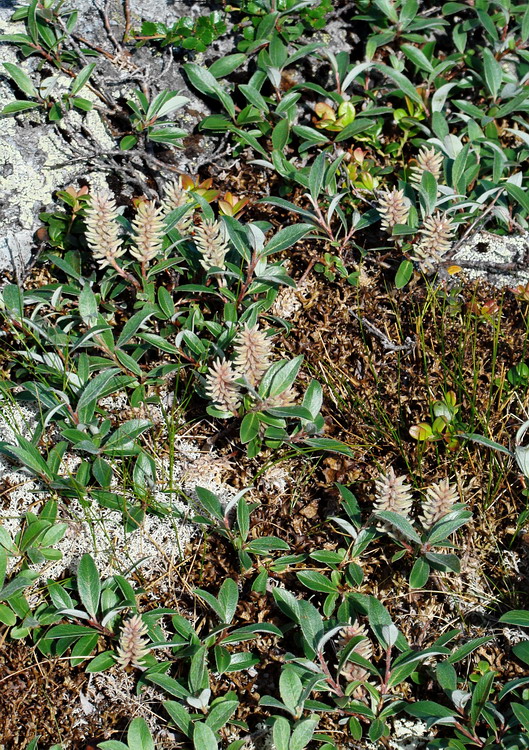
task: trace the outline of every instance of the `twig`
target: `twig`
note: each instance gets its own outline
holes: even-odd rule
[[[450,252],[452,256],[456,252],[468,237],[472,234],[474,229],[479,225],[483,224],[486,216],[491,212],[496,202],[504,191],[503,187],[498,188],[498,193],[487,207],[475,220],[456,243],[452,247]]]
[[[129,36],[131,25],[130,0],[124,0],[124,8],[125,26],[122,39],[123,44],[127,42]]]
[[[416,341],[409,337],[406,337],[404,344],[400,345],[396,344],[389,339],[385,334],[364,318],[359,317],[357,314],[350,310],[350,314],[363,326],[381,340],[383,348],[387,350],[396,352],[399,351],[405,351],[410,354],[415,349]]]
[[[108,37],[114,46],[116,50],[121,50],[122,47],[117,40],[111,28],[110,22],[108,14],[108,9],[110,4],[110,0],[105,0],[103,8],[94,0],[94,4],[96,7],[102,19]]]

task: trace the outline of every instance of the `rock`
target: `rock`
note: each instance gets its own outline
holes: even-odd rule
[[[529,233],[514,235],[501,236],[483,230],[477,232],[468,239],[459,244],[450,256],[450,264],[460,266],[465,276],[471,280],[481,279],[498,288],[507,287],[515,287],[529,283]]]
[[[105,185],[110,172],[120,181],[125,193],[154,197],[153,182],[159,186],[179,172],[195,173],[199,165],[215,152],[215,139],[194,135],[183,143],[188,146],[181,152],[170,146],[155,152],[160,161],[147,163],[135,150],[119,152],[119,140],[128,127],[127,118],[130,112],[125,103],[137,88],[149,88],[151,99],[162,90],[176,90],[189,98],[190,102],[174,114],[175,124],[191,134],[198,122],[210,113],[206,103],[190,90],[169,47],[161,51],[150,47],[128,48],[129,56],[117,54],[94,0],[80,0],[74,4],[80,13],[76,31],[108,52],[108,56],[90,58],[98,63],[93,79],[114,103],[114,111],[84,87],[80,95],[93,101],[97,107],[86,113],[72,109],[59,123],[50,123],[42,109],[32,109],[19,114],[0,118],[0,277],[20,278],[31,255],[33,235],[40,225],[39,213],[52,208],[54,192],[71,184]],[[140,25],[141,19],[161,21],[171,25],[179,17],[200,15],[210,11],[199,4],[165,0],[131,0],[132,24]],[[13,44],[0,44],[3,61],[17,64],[35,80],[35,68],[43,60],[36,56],[23,59]],[[14,8],[13,0],[0,0],[0,34],[25,33],[24,23],[10,21]],[[122,2],[112,1],[109,13],[110,30],[116,39],[121,39],[124,20]],[[11,78],[0,73],[0,109],[20,95]],[[66,90],[70,82],[68,77],[59,75],[57,87]],[[57,70],[44,66],[42,77],[57,75]]]

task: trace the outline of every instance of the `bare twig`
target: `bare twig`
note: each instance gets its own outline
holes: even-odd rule
[[[415,349],[416,341],[409,337],[406,337],[404,344],[400,345],[394,343],[381,331],[366,319],[362,318],[352,311],[350,310],[350,314],[358,321],[360,325],[365,327],[369,331],[380,339],[384,349],[395,352],[400,351],[405,351],[406,353],[410,353]]]
[[[451,255],[456,252],[468,237],[476,233],[478,225],[482,225],[485,221],[486,216],[491,212],[495,204],[505,189],[502,187],[498,189],[498,193],[487,207],[474,221],[464,233],[460,239],[451,247]]]

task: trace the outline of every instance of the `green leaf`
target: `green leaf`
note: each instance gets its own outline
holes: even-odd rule
[[[196,485],[195,490],[196,494],[200,502],[211,515],[219,521],[224,522],[224,514],[220,502],[215,494],[207,489]]]
[[[430,567],[423,557],[419,557],[414,564],[410,576],[409,582],[412,589],[421,589],[426,583],[430,574]]]
[[[38,98],[38,93],[28,75],[16,65],[11,63],[2,63],[7,73],[21,90],[28,96],[32,98]]]
[[[379,9],[388,19],[392,24],[397,24],[399,19],[396,11],[395,6],[391,0],[374,0],[374,3]]]
[[[529,610],[511,610],[500,617],[499,622],[501,623],[510,624],[523,627],[529,627]]]
[[[93,619],[96,619],[101,592],[101,584],[98,570],[93,558],[88,554],[84,554],[80,561],[77,572],[77,586],[80,598],[87,611]]]
[[[482,50],[483,61],[485,81],[488,90],[491,96],[495,99],[497,98],[502,82],[503,73],[502,68],[489,47],[485,46]]]
[[[470,150],[470,144],[467,143],[459,153],[454,161],[452,168],[452,185],[457,192],[464,192],[465,186],[460,186],[461,179],[464,174],[467,163]]]
[[[6,455],[14,457],[36,474],[46,479],[50,480],[54,478],[46,462],[40,454],[38,450],[35,446],[20,435],[15,435],[20,446],[14,446],[3,443],[0,443],[0,452]]]
[[[248,505],[244,497],[240,497],[237,503],[237,524],[239,531],[241,537],[243,541],[246,541],[248,536],[249,530],[249,526],[250,510]]]
[[[89,80],[93,72],[96,67],[96,63],[90,63],[85,66],[82,69],[76,77],[71,85],[70,92],[72,95],[76,95]]]
[[[308,658],[314,658],[317,652],[317,648],[324,631],[324,624],[323,619],[316,607],[309,602],[302,599],[299,602],[299,609],[300,613],[299,622],[303,636],[306,642],[305,646]]]
[[[218,750],[218,744],[212,729],[206,724],[202,722],[197,722],[194,724],[193,737],[193,742],[195,750]]]
[[[479,434],[473,433],[460,433],[454,437],[461,437],[465,439],[470,440],[477,443],[493,449],[505,454],[511,457],[515,456],[509,449],[502,445],[486,437]],[[507,182],[505,186],[507,189]]]
[[[522,726],[523,726],[527,733],[529,733],[529,708],[518,703],[511,703],[511,708],[513,712]]]
[[[212,74],[206,69],[194,63],[185,63],[183,67],[190,82],[195,88],[205,94],[219,99],[232,119],[235,117],[235,106],[232,99],[220,85]]]
[[[237,607],[239,596],[238,588],[236,582],[231,578],[226,578],[219,590],[218,599],[223,611],[223,622],[229,624],[231,623]]]
[[[512,646],[512,651],[514,655],[526,664],[529,664],[529,641],[522,641]],[[1,591],[0,593],[0,599],[1,597]]]
[[[68,639],[75,640],[91,633],[98,632],[89,627],[77,625],[59,625],[51,628],[46,634],[46,639],[58,640],[59,639]]]
[[[116,368],[110,368],[100,373],[88,382],[81,392],[77,405],[77,413],[80,420],[84,422],[91,421],[98,399],[113,379],[120,371]]]
[[[286,118],[279,121],[275,126],[272,132],[272,136],[271,137],[273,149],[282,153],[288,142],[290,131],[290,124]]]
[[[400,44],[400,49],[409,60],[420,69],[430,73],[434,73],[434,69],[431,63],[421,49],[410,44]]]
[[[289,750],[289,745],[291,733],[289,721],[283,717],[279,717],[275,719],[272,730],[273,744],[276,750]]]
[[[97,300],[89,284],[85,283],[79,296],[79,312],[84,323],[90,328],[94,326],[97,322],[99,313]]]
[[[309,191],[312,198],[316,203],[322,188],[325,174],[326,162],[326,152],[323,151],[317,156],[312,165],[309,174]]]
[[[271,398],[279,395],[289,388],[294,382],[296,378],[303,359],[303,355],[299,355],[291,360],[282,360],[274,364],[265,374],[259,387],[259,396]]]
[[[456,717],[457,713],[433,701],[425,700],[409,704],[405,709],[407,713],[413,716],[426,719],[432,718],[443,718]]]
[[[313,736],[314,732],[319,720],[317,719],[312,719],[308,718],[298,723],[293,730],[290,741],[289,750],[302,750],[307,747]]]
[[[214,732],[218,732],[221,728],[225,726],[238,707],[239,703],[237,700],[222,700],[212,706],[205,721],[206,725]]]
[[[281,699],[287,708],[293,716],[297,715],[299,702],[303,692],[303,686],[300,679],[292,667],[286,665],[282,671],[279,680],[279,688]]]
[[[136,717],[129,726],[127,734],[127,741],[130,749],[139,750],[155,750],[154,743],[148,726],[144,718]]]
[[[403,260],[400,264],[395,277],[395,285],[397,289],[404,288],[408,284],[411,279],[413,275],[413,263],[409,260]]]
[[[43,105],[37,102],[18,100],[8,104],[1,110],[0,114],[4,115],[13,114],[31,109],[39,108]]]
[[[478,720],[491,692],[494,680],[496,676],[494,671],[484,673],[475,686],[472,695],[470,711],[470,717],[472,728],[476,725]]]
[[[457,510],[448,514],[439,520],[432,528],[428,534],[427,540],[430,545],[438,544],[446,539],[456,530],[469,521],[472,516],[471,511]]]
[[[132,419],[122,424],[109,436],[104,445],[105,451],[118,449],[131,442],[153,425],[151,421],[139,419]]]
[[[85,670],[86,673],[90,674],[105,671],[116,664],[115,652],[110,650],[109,651],[105,651],[99,654],[90,661]]]
[[[515,199],[520,206],[527,212],[529,213],[529,197],[526,190],[525,190],[519,186],[509,182],[505,182],[503,185],[505,189],[510,196]]]
[[[417,104],[422,105],[422,100],[416,89],[409,79],[401,73],[390,67],[384,64],[378,63],[373,66],[374,67],[394,81],[400,91]]]
[[[368,601],[368,616],[369,624],[381,645],[385,650],[389,645],[387,637],[387,628],[394,626],[390,614],[380,601],[373,596],[369,596]],[[403,635],[399,633],[395,643],[400,650],[408,650],[409,648]]]
[[[31,0],[31,1],[27,9],[27,24],[29,33],[34,44],[38,44],[39,40],[39,36],[37,16],[37,12],[38,0]]]
[[[240,84],[239,87],[240,90],[248,101],[262,113],[269,114],[269,108],[265,100],[258,90],[253,87],[247,84]]]
[[[249,412],[243,419],[240,426],[240,439],[242,444],[247,444],[259,434],[260,421],[257,413],[253,412]]]
[[[15,614],[11,608],[4,604],[0,604],[0,623],[10,627],[16,624],[17,618]]]
[[[227,55],[216,60],[209,68],[210,74],[217,78],[221,78],[226,76],[233,72],[237,68],[241,66],[246,61],[247,57],[244,53],[234,53],[236,54]]]
[[[261,257],[266,257],[272,254],[288,249],[301,239],[307,234],[315,228],[313,224],[298,223],[284,228],[277,232],[265,246],[260,254]]]
[[[449,692],[457,689],[457,679],[458,681],[457,673],[453,666],[447,662],[442,662],[437,664],[435,669],[438,682],[442,689]]]
[[[339,588],[323,574],[316,571],[301,571],[296,573],[297,576],[301,583],[311,590],[324,593],[339,593]]]
[[[417,544],[421,544],[421,539],[409,521],[401,515],[392,511],[379,511],[375,513],[377,518],[380,518],[388,522],[400,532],[404,536],[411,541]]]
[[[193,723],[188,712],[181,704],[174,701],[164,701],[163,706],[173,721],[186,737],[190,738],[192,733]]]
[[[175,305],[171,294],[164,286],[160,286],[158,290],[158,303],[161,309],[164,314],[168,319],[172,317],[175,313]]]
[[[455,650],[448,659],[449,664],[454,664],[460,661],[482,645],[494,639],[494,636],[486,636],[478,638],[472,640]]]
[[[161,673],[152,672],[144,674],[145,679],[159,687],[167,693],[181,699],[185,699],[190,693],[183,685],[173,678],[168,675]]]
[[[137,312],[127,321],[117,341],[117,346],[121,347],[129,341],[137,332],[140,328],[156,311],[155,307],[147,306],[144,309]]]
[[[135,359],[124,351],[120,349],[116,349],[115,353],[120,363],[130,372],[139,377],[143,375],[141,368]]]
[[[24,589],[31,585],[40,575],[35,571],[23,570],[14,578],[7,583],[0,591],[0,601],[8,601],[13,597],[19,594]]]
[[[377,123],[373,120],[359,116],[355,121],[346,126],[343,130],[339,132],[335,138],[335,142],[340,142],[354,137]]]
[[[129,150],[135,146],[138,142],[138,138],[133,135],[128,135],[123,137],[120,141],[119,146],[120,150],[125,151]]]
[[[309,385],[303,397],[303,406],[308,409],[313,420],[317,417],[321,409],[323,401],[323,391],[320,383],[316,380],[312,380]]]
[[[260,537],[262,538],[253,539],[246,545],[245,549],[249,552],[256,554],[267,554],[272,551],[286,551],[290,549],[289,545],[284,541],[277,537],[273,536]]]
[[[353,458],[355,454],[347,445],[338,440],[330,438],[319,438],[307,438],[303,440],[304,444],[315,449],[332,452],[347,456]]]

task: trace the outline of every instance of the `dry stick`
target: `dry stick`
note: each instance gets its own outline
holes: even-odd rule
[[[108,9],[110,4],[110,0],[105,0],[104,7],[102,7],[94,1],[94,3],[103,21],[104,26],[108,37],[114,46],[117,51],[121,51],[123,48],[118,42],[112,31],[109,19],[108,13]]]
[[[80,35],[76,33],[72,33],[71,35],[74,39],[101,54],[111,61],[114,61],[115,55],[111,53],[100,47],[91,41]]]
[[[361,326],[365,326],[367,330],[374,334],[381,340],[383,348],[393,352],[402,351],[406,351],[410,354],[416,346],[416,341],[407,336],[403,345],[398,345],[392,342],[386,335],[367,320],[359,316],[350,309],[350,314],[358,321]]]
[[[131,24],[130,0],[124,0],[124,8],[125,26],[122,39],[122,43],[125,44],[128,40]]]

